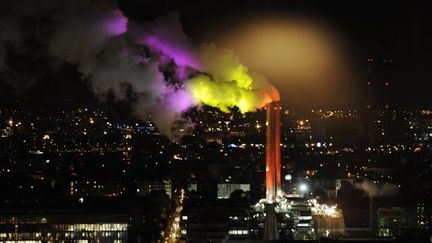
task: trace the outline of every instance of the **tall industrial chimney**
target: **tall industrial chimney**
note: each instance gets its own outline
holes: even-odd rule
[[[281,167],[280,144],[280,112],[281,108],[279,102],[275,101],[266,106],[266,198],[265,211],[264,238],[266,240],[276,240],[279,238],[277,226],[277,222],[275,209],[276,203],[277,205],[276,198],[277,194],[281,187]]]
[[[277,193],[281,187],[281,168],[280,145],[280,108],[279,102],[276,101],[271,103],[266,106],[266,199],[267,203],[274,203],[276,198]]]

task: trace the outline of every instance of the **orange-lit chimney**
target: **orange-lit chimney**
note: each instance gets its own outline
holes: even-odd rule
[[[277,193],[281,187],[281,167],[280,144],[280,112],[281,108],[278,101],[276,101],[271,103],[266,106],[266,199],[267,203],[274,203],[276,198]]]
[[[281,108],[278,101],[274,101],[266,106],[266,194],[265,213],[266,213],[264,225],[264,240],[278,240],[279,236],[277,226],[277,219],[275,209],[277,203],[276,198],[277,194],[281,187],[281,169],[280,146],[280,112]]]

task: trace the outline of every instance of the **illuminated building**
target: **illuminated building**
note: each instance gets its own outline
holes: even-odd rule
[[[165,191],[167,195],[171,198],[172,196],[172,184],[171,180],[154,180],[152,181],[137,181],[136,184],[137,190],[136,194],[140,196],[144,196],[148,194],[153,191]]]
[[[4,215],[0,216],[0,239],[3,243],[11,241],[16,242],[88,242],[94,240],[98,242],[114,242],[119,243],[124,242],[128,242],[128,221],[129,217],[125,214],[97,214],[77,215],[79,214],[69,215],[40,215],[10,216]]]
[[[293,238],[296,240],[302,240],[311,239],[313,238],[312,225],[312,213],[311,208],[308,202],[304,200],[299,200],[297,201],[291,205],[291,212],[293,223],[292,229],[293,231]]]
[[[122,185],[120,181],[112,179],[112,180],[103,179],[93,180],[78,179],[70,182],[70,191],[69,195],[77,197],[86,196],[118,196],[122,194]]]
[[[430,226],[430,221],[431,219],[429,215],[428,214],[428,208],[426,207],[424,202],[419,202],[418,204],[417,202],[416,217],[417,225],[421,228],[425,230],[427,230]]]
[[[248,206],[230,202],[227,200],[216,200],[214,201],[207,201],[206,203],[195,201],[190,205],[186,205],[183,209],[180,223],[181,227],[182,238],[188,241],[201,240],[215,240],[219,241],[227,238],[234,239],[245,239],[249,237],[249,227],[247,227],[247,221],[245,213]]]
[[[341,209],[337,208],[337,205],[329,206],[325,204],[320,204],[315,200],[311,200],[313,206],[312,209],[312,213],[311,217],[313,221],[314,228],[316,232],[317,236],[335,238],[339,238],[345,236],[345,226],[344,217]],[[308,217],[303,217],[303,219],[308,219]]]
[[[296,125],[294,131],[295,135],[295,139],[300,147],[302,147],[310,142],[312,137],[311,132],[311,122],[307,119],[303,120],[302,118],[302,120],[298,120],[296,121]]]
[[[396,229],[406,223],[406,218],[405,211],[403,208],[399,207],[394,207],[390,208],[378,208],[377,213],[378,227],[377,231],[378,236],[385,237],[394,236],[396,232],[394,232]]]
[[[233,192],[237,190],[241,190],[245,192],[251,191],[250,190],[250,184],[246,184],[230,183],[218,183],[217,188],[217,198],[220,199],[228,199]]]
[[[1,138],[7,138],[12,136],[13,134],[13,129],[9,126],[7,127],[6,127],[2,129],[1,130]]]

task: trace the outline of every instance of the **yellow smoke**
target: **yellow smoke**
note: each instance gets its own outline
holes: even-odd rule
[[[200,59],[202,70],[205,74],[201,74],[188,81],[187,87],[197,102],[211,106],[216,107],[225,112],[229,112],[229,108],[238,107],[241,113],[253,111],[266,105],[274,100],[279,100],[279,95],[276,89],[268,83],[262,75],[249,73],[247,67],[243,65],[231,50],[219,48],[212,44],[204,44],[199,48],[198,55]]]

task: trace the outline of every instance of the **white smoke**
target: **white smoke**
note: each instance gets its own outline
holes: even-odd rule
[[[52,27],[50,36],[46,36],[44,41],[48,41],[49,53],[53,56],[67,63],[76,64],[96,96],[103,101],[108,93],[112,93],[117,100],[126,100],[128,90],[132,90],[136,98],[134,109],[136,115],[144,117],[151,115],[161,132],[171,137],[175,135],[172,132],[173,124],[182,119],[177,111],[170,110],[162,104],[170,102],[166,97],[174,91],[164,86],[164,77],[160,70],[161,59],[158,53],[152,53],[148,56],[140,54],[142,48],[129,40],[127,35],[136,35],[146,27],[148,32],[186,43],[186,36],[176,18],[167,18],[158,20],[154,23],[149,23],[142,25],[130,22],[125,24],[135,27],[135,32],[123,33],[119,30],[110,31],[105,25],[112,18],[124,18],[116,6],[106,1],[92,1],[88,0],[70,1],[53,1],[47,0],[37,1],[19,1],[1,2],[2,9],[7,9],[7,13],[0,20],[0,68],[6,68],[5,57],[3,43],[9,42],[17,45],[23,41],[26,37],[25,29],[22,28],[22,19],[28,17],[48,17],[55,23]],[[154,25],[158,28],[149,28]]]
[[[363,181],[359,182],[352,182],[352,185],[356,188],[363,191],[365,193],[370,197],[383,196],[387,196],[394,195],[398,193],[399,193],[399,189],[397,185],[390,183],[375,183],[369,180],[365,179]]]
[[[243,78],[247,70],[231,51],[211,45],[202,45],[198,48],[193,48],[193,44],[183,30],[177,14],[173,13],[149,23],[139,24],[127,19],[114,4],[108,1],[76,0],[44,0],[36,1],[17,0],[0,2],[0,9],[6,10],[0,20],[0,69],[7,66],[3,44],[7,42],[17,45],[16,50],[25,49],[25,42],[29,37],[23,25],[23,18],[48,19],[47,24],[39,26],[44,31],[37,31],[41,42],[46,43],[50,55],[64,62],[77,65],[95,96],[103,102],[107,95],[113,93],[116,100],[129,100],[130,92],[133,92],[133,106],[135,114],[139,117],[147,118],[149,114],[161,132],[171,138],[177,136],[176,131],[187,130],[189,121],[181,116],[181,112],[197,104],[195,100],[189,99],[182,82],[187,82],[188,78],[198,72],[205,72],[212,76],[212,81],[223,82],[232,84],[235,77],[230,74],[239,72]],[[255,75],[257,82],[251,87],[270,91],[271,87],[263,76]],[[263,100],[268,100],[258,95],[249,97],[254,108],[259,107]],[[176,64],[172,74],[166,74],[166,71],[172,69],[172,63]],[[244,88],[248,83],[232,86],[236,88]]]

